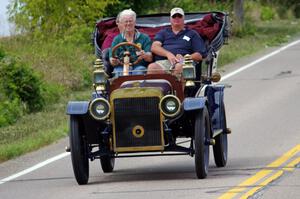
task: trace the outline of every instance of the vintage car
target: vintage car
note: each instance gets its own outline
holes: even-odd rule
[[[94,90],[89,101],[70,101],[67,106],[67,113],[70,117],[70,151],[75,178],[80,185],[88,183],[89,175],[89,162],[99,158],[103,172],[113,172],[116,158],[150,156],[185,155],[194,156],[196,176],[201,179],[207,178],[209,163],[209,147],[212,146],[216,167],[222,167],[226,165],[228,148],[227,135],[231,132],[226,123],[224,100],[224,91],[225,85],[217,84],[221,77],[216,70],[217,53],[228,38],[228,14],[221,12],[200,12],[198,13],[186,13],[185,18],[186,26],[195,30],[205,39],[209,55],[200,63],[194,63],[189,56],[185,56],[182,75],[176,76],[170,73],[160,74],[129,75],[125,73],[117,78],[113,77],[111,67],[107,61],[107,50],[101,49],[102,44],[109,31],[116,27],[115,18],[106,18],[97,22],[93,39],[97,58],[94,64]],[[142,32],[146,33],[153,39],[154,35],[162,28],[170,26],[169,14],[155,14],[137,17],[137,28]],[[137,63],[130,63],[130,54],[124,52],[124,55],[118,55],[126,67]],[[141,50],[139,46],[126,42],[116,46],[112,50],[114,55],[116,48],[135,47],[137,51]]]

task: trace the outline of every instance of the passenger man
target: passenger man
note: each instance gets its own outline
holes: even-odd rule
[[[148,74],[156,74],[165,73],[172,70],[172,74],[176,75],[182,73],[183,60],[183,56],[187,54],[191,55],[192,60],[198,62],[205,58],[207,54],[205,44],[203,40],[196,31],[186,28],[184,24],[184,11],[180,8],[173,8],[170,13],[170,17],[171,27],[163,29],[156,34],[154,41],[152,45],[151,50],[155,55],[155,62],[148,66]]]

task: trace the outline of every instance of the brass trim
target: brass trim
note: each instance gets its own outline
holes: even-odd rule
[[[111,112],[111,108],[110,104],[106,99],[102,98],[97,98],[95,99],[90,103],[89,108],[89,112],[92,117],[97,120],[103,120],[107,118],[109,117],[107,116],[109,116]],[[105,116],[101,117],[100,118],[93,114],[92,107],[93,103],[97,102],[95,101],[102,101],[106,103],[107,103],[109,110],[107,114]]]
[[[161,111],[159,107],[160,113],[161,136],[161,144],[163,144],[158,146],[138,147],[117,147],[116,144],[116,137],[115,120],[114,103],[114,99],[127,98],[132,98],[153,97],[158,97],[160,100],[163,96],[162,92],[159,88],[149,87],[143,88],[135,87],[133,88],[122,88],[114,90],[111,94],[110,97],[111,110],[110,119],[112,123],[113,129],[113,146],[114,152],[128,152],[149,151],[163,151],[165,143],[164,144],[164,139],[163,124],[164,116]]]
[[[217,72],[213,72],[215,73],[212,73],[211,80],[213,82],[219,82],[221,79],[221,74]]]
[[[104,91],[106,89],[106,85],[104,84],[100,85],[97,85],[95,89],[98,91]]]
[[[134,81],[132,84],[133,87],[140,87],[140,82],[138,81]]]
[[[179,114],[179,113],[181,109],[181,103],[178,97],[174,95],[167,95],[162,98],[161,99],[159,104],[159,108],[160,110],[165,116],[170,117],[174,117]],[[179,107],[178,105],[178,110],[174,113],[173,114],[169,114],[165,113],[161,107],[162,107],[162,103],[165,98],[169,98],[167,97],[172,97],[176,99],[178,103]]]
[[[132,133],[134,137],[138,138],[142,138],[144,135],[144,128],[142,126],[138,125],[137,125],[132,129]],[[140,130],[140,133],[138,134],[137,135],[137,130]]]
[[[114,90],[111,94],[110,101],[112,104],[114,99],[123,98],[131,98],[148,97],[157,97],[162,98],[163,96],[162,92],[159,88],[151,87],[140,88],[138,87],[135,87],[131,88],[122,88]]]
[[[139,147],[117,147],[115,150],[115,152],[136,152],[151,151],[163,151],[164,147],[162,144],[162,146],[158,145],[160,146],[155,146]]]
[[[185,87],[194,87],[195,86],[195,82],[191,80],[187,80],[185,84]]]

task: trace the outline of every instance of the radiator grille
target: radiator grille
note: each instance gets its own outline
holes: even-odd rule
[[[154,146],[162,146],[161,125],[161,120],[159,106],[160,97],[142,97],[138,98],[119,98],[113,100],[114,108],[114,113],[115,142],[116,148],[123,147],[129,148],[136,147],[141,148],[145,147],[144,151],[145,150],[149,150],[149,147]],[[136,137],[133,133],[133,129],[137,126],[142,126],[144,131],[143,137]],[[127,150],[130,151],[130,149]]]

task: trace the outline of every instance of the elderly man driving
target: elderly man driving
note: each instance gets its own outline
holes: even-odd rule
[[[119,17],[119,21],[123,26],[124,29],[123,32],[116,36],[113,41],[111,48],[122,42],[128,42],[137,44],[143,50],[138,53],[137,54],[136,49],[129,47],[130,55],[134,62],[139,56],[142,61],[137,65],[132,66],[132,71],[130,74],[136,75],[145,73],[147,65],[152,61],[152,54],[150,50],[151,48],[151,40],[148,35],[141,33],[135,29],[136,21],[136,13],[130,9],[126,9],[121,12]],[[110,62],[113,67],[114,65],[114,72],[115,76],[119,76],[123,74],[123,67],[120,63],[116,57],[112,57],[112,50],[110,50]],[[117,54],[121,54],[124,49],[119,47]]]

